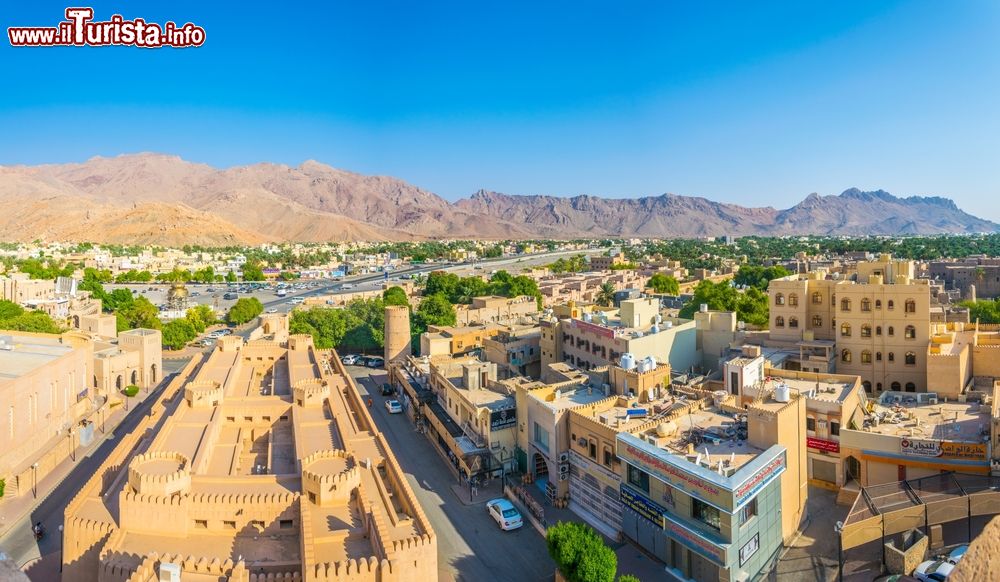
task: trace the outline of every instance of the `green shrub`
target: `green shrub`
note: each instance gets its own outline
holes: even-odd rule
[[[603,541],[599,534],[587,525],[574,522],[560,522],[548,530],[546,540],[549,553],[555,562],[559,570],[569,582],[614,582],[617,565],[617,556]]]
[[[5,486],[5,479],[0,479],[0,498],[2,498],[4,494]]]

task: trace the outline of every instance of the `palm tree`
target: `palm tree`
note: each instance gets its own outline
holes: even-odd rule
[[[603,306],[612,306],[614,302],[614,297],[616,290],[613,284],[609,282],[605,282],[600,286],[596,301],[597,304]]]

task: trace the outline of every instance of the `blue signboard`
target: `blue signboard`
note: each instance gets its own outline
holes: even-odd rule
[[[654,524],[659,528],[663,528],[663,514],[666,513],[666,509],[647,498],[627,485],[623,484],[620,487],[620,497],[623,504]]]

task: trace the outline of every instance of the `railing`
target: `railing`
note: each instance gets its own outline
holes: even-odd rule
[[[466,421],[462,421],[461,427],[466,436],[468,436],[478,447],[485,448],[487,444],[487,439]]]

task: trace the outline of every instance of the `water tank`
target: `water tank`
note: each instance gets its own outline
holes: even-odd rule
[[[654,323],[650,330],[650,334],[654,334],[659,333],[660,329],[659,325],[655,323]]]
[[[654,318],[654,322],[658,324],[662,322],[662,317],[660,314],[656,314]]]
[[[775,401],[784,403],[785,402],[789,402],[790,398],[790,389],[787,384],[781,383],[783,384],[779,384],[775,387],[774,396]]]
[[[592,322],[592,317],[591,313],[587,312],[585,313],[584,313],[582,317],[583,321],[588,323]]]
[[[664,323],[664,329],[671,329],[673,326],[673,322],[669,321],[668,321]]]
[[[677,430],[677,425],[672,421],[668,421],[661,423],[657,426],[656,431],[657,435],[661,437],[668,437],[676,434]]]
[[[630,353],[624,353],[620,359],[620,367],[626,370],[633,370],[636,366],[636,361],[634,356]]]
[[[727,391],[722,390],[718,391],[713,391],[713,402],[716,407],[720,406],[724,402],[728,395]]]
[[[707,313],[708,311],[708,306],[706,303],[702,303],[699,307],[699,311],[703,313]]]
[[[648,363],[646,359],[641,359],[637,364],[637,371],[640,373],[644,373],[650,370]]]
[[[655,357],[650,355],[645,358],[649,363],[650,367],[650,369],[655,369],[657,365],[657,361],[656,361]]]

